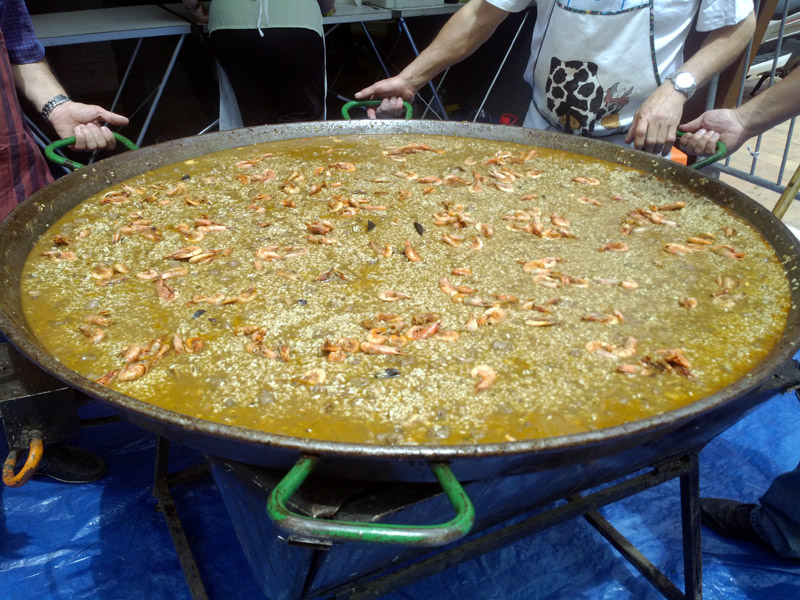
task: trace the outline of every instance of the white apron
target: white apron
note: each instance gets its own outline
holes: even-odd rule
[[[529,111],[525,126],[545,129],[549,127],[568,133],[601,137],[624,133],[630,127],[635,112],[643,102],[660,84],[655,57],[652,0],[556,0],[550,14],[539,52],[533,67],[533,110]]]

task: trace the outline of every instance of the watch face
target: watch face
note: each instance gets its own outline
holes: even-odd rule
[[[693,77],[690,73],[682,72],[678,73],[674,79],[674,81],[678,87],[683,88],[689,88],[693,86],[695,82]]]

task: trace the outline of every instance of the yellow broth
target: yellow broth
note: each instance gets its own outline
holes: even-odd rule
[[[220,152],[153,170],[87,199],[57,222],[30,253],[21,282],[26,317],[42,344],[67,367],[141,401],[208,420],[293,436],[360,443],[449,444],[517,440],[588,431],[640,419],[689,404],[741,378],[769,352],[783,332],[790,303],[788,282],[773,250],[751,226],[694,191],[628,167],[558,151],[487,140],[418,135],[372,135],[290,140]],[[424,329],[429,338],[409,339]]]

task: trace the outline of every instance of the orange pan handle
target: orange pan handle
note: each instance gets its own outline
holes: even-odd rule
[[[16,475],[14,471],[18,454],[16,450],[9,452],[2,469],[2,479],[4,484],[9,487],[19,487],[23,485],[32,477],[39,465],[43,456],[43,451],[44,447],[42,435],[38,432],[32,432],[32,437],[30,441],[28,456],[25,463],[21,469]]]

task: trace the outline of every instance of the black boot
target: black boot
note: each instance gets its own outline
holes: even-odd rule
[[[64,444],[58,443],[47,445],[44,450],[43,457],[35,475],[40,476],[46,476],[65,483],[89,483],[99,479],[106,473],[107,469],[105,461],[85,450]]]
[[[757,504],[743,503],[727,499],[713,498],[701,498],[701,523],[724,536],[760,543],[764,543],[752,524],[750,517],[752,510],[756,508]]]

